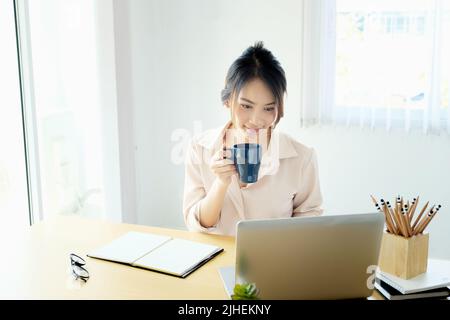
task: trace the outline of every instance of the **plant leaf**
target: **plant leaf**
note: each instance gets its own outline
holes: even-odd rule
[[[244,284],[236,284],[234,288],[234,294],[230,297],[234,300],[254,300],[259,299],[258,296],[259,291],[254,283],[246,283]]]

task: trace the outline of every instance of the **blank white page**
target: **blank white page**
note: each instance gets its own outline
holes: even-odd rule
[[[104,259],[119,262],[131,264],[132,263],[147,253],[171,239],[171,237],[131,231],[127,233],[108,244],[88,254],[89,257]]]
[[[180,239],[173,239],[135,262],[133,265],[156,270],[176,275],[181,276],[198,264],[220,250],[221,248],[211,245],[191,241]]]

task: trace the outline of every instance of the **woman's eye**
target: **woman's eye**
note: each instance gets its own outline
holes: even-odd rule
[[[252,107],[248,105],[242,105],[244,104],[240,105],[245,109],[251,109]]]
[[[273,107],[268,108],[264,109],[268,112],[273,112],[275,108]]]

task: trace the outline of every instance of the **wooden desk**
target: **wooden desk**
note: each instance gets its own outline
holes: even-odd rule
[[[121,224],[98,220],[59,216],[36,224],[21,233],[6,237],[1,235],[2,247],[0,270],[2,281],[0,288],[0,299],[195,299],[228,299],[218,271],[219,267],[235,265],[235,241],[234,237],[201,234],[185,231],[127,224]],[[184,279],[124,265],[86,257],[91,250],[107,243],[129,231],[148,232],[212,244],[224,248],[223,252]],[[84,258],[91,278],[85,283],[80,280],[75,280],[71,274],[69,253],[76,253]],[[377,298],[376,291],[373,297]]]
[[[234,265],[234,238],[230,237],[192,233],[184,231],[127,224],[118,224],[100,220],[72,217],[56,217],[34,225],[27,231],[8,241],[13,241],[2,254],[2,262],[0,266],[0,273],[3,279],[0,288],[0,299],[63,299],[228,299],[218,271],[218,267]],[[119,264],[86,257],[88,252],[113,240],[127,231],[148,232],[213,244],[225,248],[223,252],[184,279]],[[73,252],[85,258],[87,267],[91,278],[86,282],[75,280],[71,274],[69,254]]]

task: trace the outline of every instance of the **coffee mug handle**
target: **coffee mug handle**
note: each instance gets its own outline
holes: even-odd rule
[[[222,157],[223,161],[225,159],[229,159],[234,161],[235,155],[235,149],[233,148],[225,148],[224,146],[223,151],[223,153]],[[226,152],[229,151],[231,152],[231,156],[230,158],[226,157]]]

